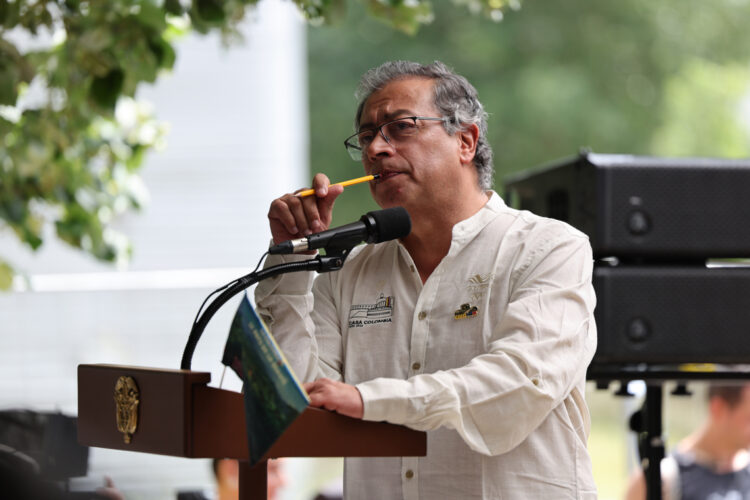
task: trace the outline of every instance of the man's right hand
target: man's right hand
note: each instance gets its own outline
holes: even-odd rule
[[[331,186],[328,177],[324,174],[318,172],[313,179],[313,187],[315,194],[303,198],[290,193],[272,201],[268,215],[274,245],[292,239],[305,237],[328,229],[332,218],[332,211],[335,200],[343,191],[344,187],[337,185]]]

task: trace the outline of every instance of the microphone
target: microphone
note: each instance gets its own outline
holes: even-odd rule
[[[302,238],[282,242],[269,248],[269,254],[283,254],[300,253],[315,249],[339,250],[350,249],[361,242],[372,243],[378,243],[403,237],[409,234],[411,229],[411,222],[408,212],[401,206],[381,210],[368,212],[357,221],[337,228],[330,229]]]

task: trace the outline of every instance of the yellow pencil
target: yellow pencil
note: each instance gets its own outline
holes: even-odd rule
[[[380,174],[375,174],[361,177],[337,183],[331,185],[349,186],[355,184],[366,182],[380,178]],[[298,192],[296,195],[300,197],[304,197],[312,195],[315,193],[315,189],[308,189]]]

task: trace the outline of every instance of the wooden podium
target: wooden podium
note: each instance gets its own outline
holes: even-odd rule
[[[267,459],[282,457],[327,457],[424,456],[426,452],[426,433],[387,423],[362,421],[309,406],[276,442],[259,463],[253,467],[249,466],[243,397],[240,393],[209,387],[210,373],[184,370],[168,370],[112,365],[78,365],[78,439],[81,445],[190,458],[234,458],[240,461],[240,499],[266,499]],[[138,424],[130,437],[118,429],[118,407],[115,396],[115,388],[122,377],[132,379],[130,394],[138,402],[134,406]]]

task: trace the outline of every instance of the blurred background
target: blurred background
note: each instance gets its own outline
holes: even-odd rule
[[[747,157],[750,146],[750,36],[746,27],[750,6],[747,0],[624,0],[620,2],[445,1],[436,3],[383,1],[287,2],[281,0],[165,2],[119,0],[100,13],[90,2],[5,2],[0,9],[0,137],[0,286],[8,290],[0,293],[0,410],[20,409],[76,415],[76,366],[82,362],[177,368],[191,322],[203,298],[214,289],[254,268],[270,238],[265,215],[271,199],[308,184],[314,172],[324,172],[334,181],[361,176],[361,166],[348,158],[342,140],[353,132],[354,93],[360,74],[388,59],[444,62],[473,82],[489,116],[489,138],[495,154],[495,189],[502,194],[504,176],[590,149],[596,152],[668,156]],[[213,483],[210,463],[92,448],[88,459],[91,477],[111,476],[126,498],[172,498],[178,490],[211,490]],[[638,407],[642,386],[631,384],[636,397],[625,398],[588,386],[593,428],[589,445],[601,499],[621,498],[630,472],[639,464],[627,419]],[[277,498],[306,500],[340,476],[341,461],[294,459],[283,463],[288,481]],[[212,385],[240,390],[234,374],[222,377],[221,354],[237,300],[214,316],[193,358],[193,368],[212,372]],[[666,397],[665,420],[668,448],[701,422],[704,407],[703,386],[693,382],[693,397]],[[333,224],[344,224],[375,208],[364,186],[352,186],[338,199]]]

